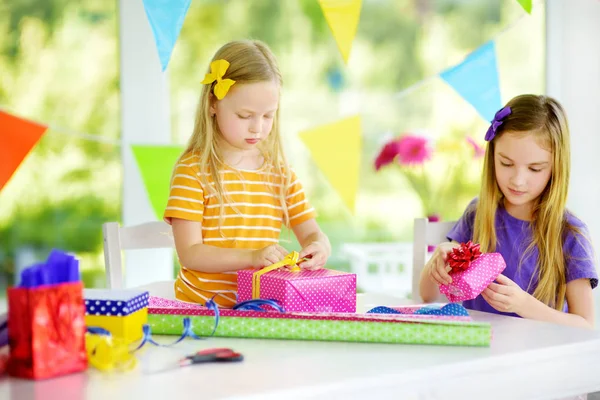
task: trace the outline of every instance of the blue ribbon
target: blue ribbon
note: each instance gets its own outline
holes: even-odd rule
[[[271,307],[280,312],[284,313],[285,309],[280,305],[278,301],[271,299],[251,299],[253,300],[248,300],[237,304],[233,306],[232,310],[243,311],[254,311],[265,312],[268,311],[261,306],[267,305]]]
[[[167,347],[175,345],[188,337],[198,340],[203,339],[195,334],[193,331],[191,321],[189,317],[185,317],[183,321],[184,329],[182,335],[174,342],[165,345],[157,343],[152,337],[151,328],[147,324],[143,326],[143,337],[141,342],[134,351],[141,349],[147,342],[156,346]],[[234,310],[243,311],[268,311],[260,307],[264,305],[267,305],[280,312],[285,312],[284,308],[275,300],[259,299],[254,299],[236,304],[233,308]],[[213,329],[210,336],[214,336],[220,321],[220,314],[219,309],[215,302],[214,303],[214,297],[206,302],[205,307],[215,313],[215,321]]]
[[[175,341],[171,343],[167,344],[161,344],[155,341],[152,337],[151,329],[149,325],[145,324],[143,327],[143,337],[141,343],[133,350],[130,352],[134,352],[140,349],[147,343],[149,343],[159,347],[169,347],[177,344],[184,340],[186,337],[190,337],[193,339],[198,340],[202,339],[202,338],[193,333],[190,317],[185,317],[183,321],[184,330],[181,336]]]
[[[111,336],[111,333],[107,330],[103,328],[100,327],[90,326],[87,327],[87,332],[91,334],[94,334],[102,336]]]
[[[155,341],[152,336],[151,328],[148,324],[144,324],[142,328],[143,336],[141,342],[135,349],[131,350],[131,353],[137,351],[148,343],[161,347],[169,347],[178,344],[186,338],[189,337],[195,340],[203,339],[195,334],[193,331],[191,320],[188,316],[183,319],[183,331],[180,337],[174,342],[167,344],[161,344]],[[213,336],[216,331],[220,317],[218,307],[211,298],[206,304],[207,309],[215,311],[215,322],[211,336]],[[104,328],[91,326],[86,328],[89,333],[105,336],[111,336],[110,332]]]
[[[420,315],[429,315],[452,316],[469,316],[468,312],[466,308],[460,304],[456,303],[449,303],[440,308],[437,307],[427,306],[417,309],[413,314]],[[379,306],[372,309],[366,313],[392,314],[407,314],[392,308],[383,306]]]
[[[214,303],[213,299],[215,298],[214,297],[207,301],[205,305],[209,310],[213,310],[215,314],[215,323],[213,329],[213,330],[210,336],[214,335],[218,326],[220,319],[220,314],[218,306]]]
[[[188,316],[183,319],[183,331],[180,337],[172,343],[166,344],[161,344],[155,341],[152,336],[151,327],[146,323],[142,328],[143,336],[140,343],[135,349],[131,350],[132,353],[139,350],[148,343],[161,347],[169,347],[178,344],[187,337],[197,340],[204,339],[196,335],[193,331],[191,320]],[[239,311],[255,311],[266,312],[267,310],[261,307],[266,305],[271,307],[280,312],[285,312],[284,308],[275,300],[267,299],[253,299],[236,304],[232,309]],[[220,310],[212,298],[206,302],[205,307],[215,313],[215,321],[213,329],[210,336],[214,336],[220,321]],[[111,336],[111,333],[105,329],[100,327],[87,327],[87,331],[92,334],[96,334],[106,336]]]
[[[149,343],[161,347],[169,347],[177,344],[184,340],[187,337],[197,340],[203,339],[195,334],[193,331],[191,321],[189,317],[185,317],[183,320],[184,329],[180,337],[175,341],[169,344],[161,344],[153,340],[150,326],[146,324],[143,327],[143,337],[141,343],[131,352],[134,352],[142,348],[147,343]],[[212,298],[205,303],[206,308],[215,312],[215,322],[211,336],[215,333],[219,323],[220,317],[219,309]]]

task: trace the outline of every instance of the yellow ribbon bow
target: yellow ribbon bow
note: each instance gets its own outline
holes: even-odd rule
[[[274,270],[278,269],[284,266],[292,266],[291,272],[297,272],[301,270],[297,265],[298,261],[304,261],[299,259],[299,252],[294,251],[289,254],[281,261],[270,266],[262,269],[254,273],[252,279],[253,279],[252,286],[252,296],[254,300],[260,298],[260,279],[262,275]]]
[[[204,84],[212,84],[215,80],[217,82],[214,88],[214,93],[216,97],[220,100],[224,98],[235,81],[230,79],[222,79],[230,65],[228,61],[221,59],[219,60],[213,61],[210,65],[211,72],[206,74],[205,77],[201,83]]]
[[[122,371],[129,371],[134,369],[137,364],[137,360],[135,356],[130,353],[128,345],[122,341],[116,340],[109,336],[86,333],[85,342],[87,356],[89,364],[101,371],[111,371],[114,369]]]

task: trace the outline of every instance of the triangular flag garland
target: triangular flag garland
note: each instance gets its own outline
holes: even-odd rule
[[[142,177],[149,199],[157,219],[161,220],[166,206],[169,194],[171,175],[176,162],[183,150],[183,146],[155,145],[132,145],[132,150]]]
[[[495,45],[494,41],[490,41],[467,56],[463,62],[440,73],[440,77],[444,80],[475,108],[480,115],[487,121],[491,121],[498,110],[502,107]]]
[[[181,30],[184,20],[192,0],[143,0],[145,11],[153,32],[161,64],[162,70],[165,71],[170,60],[171,54]]]
[[[25,158],[36,144],[47,129],[47,127],[0,111],[0,190],[4,187]]]
[[[300,133],[300,137],[310,151],[312,158],[346,205],[352,214],[355,210],[355,201],[359,183],[359,176],[361,161],[362,137],[361,120],[360,116],[354,116],[333,123],[320,126]]]
[[[517,0],[518,2],[522,7],[528,14],[531,14],[532,10],[532,0]]]
[[[350,55],[352,44],[356,34],[361,12],[362,0],[319,0],[322,11],[335,39],[340,52],[346,65]]]

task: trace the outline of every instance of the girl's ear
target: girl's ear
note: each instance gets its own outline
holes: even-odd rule
[[[214,117],[216,114],[216,102],[217,100],[213,93],[209,93],[209,109],[210,115]]]

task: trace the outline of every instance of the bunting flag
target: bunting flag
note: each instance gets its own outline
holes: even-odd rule
[[[480,115],[487,121],[491,121],[498,110],[502,107],[495,45],[495,41],[490,41],[467,56],[465,60],[461,63],[440,73],[441,78],[444,80],[475,108]]]
[[[0,111],[0,190],[4,187],[25,158],[40,139],[47,129],[47,127]]]
[[[532,0],[517,0],[518,2],[522,7],[528,14],[531,14],[532,10]]]
[[[300,133],[300,137],[309,150],[316,164],[336,191],[352,214],[355,210],[355,201],[358,188],[360,167],[361,162],[362,136],[361,121],[360,116],[354,116],[329,124],[320,126]]]
[[[349,58],[353,40],[356,34],[361,10],[362,0],[319,0],[322,11],[335,39],[339,50],[346,64]]]
[[[177,160],[183,150],[183,146],[157,145],[132,145],[132,150],[142,177],[151,205],[156,215],[157,219],[161,220],[166,206],[169,194],[171,175]]]
[[[343,88],[345,84],[344,79],[343,73],[339,68],[335,67],[328,70],[326,74],[329,85],[333,92],[340,92]]]
[[[162,70],[165,71],[170,60],[171,54],[181,30],[184,20],[192,0],[143,0],[144,8],[152,29],[158,52],[161,64]]]

